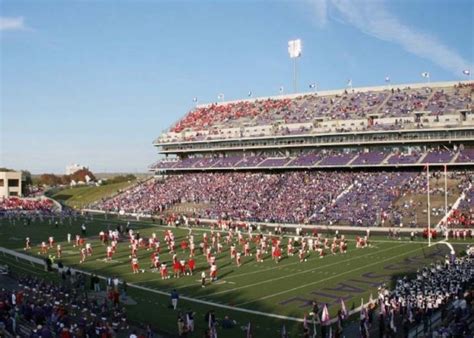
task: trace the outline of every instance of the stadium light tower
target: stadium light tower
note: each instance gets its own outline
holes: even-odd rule
[[[288,50],[290,58],[294,60],[294,91],[296,94],[297,90],[297,59],[301,56],[302,50],[302,44],[300,39],[295,39],[297,40],[292,40],[288,41]]]

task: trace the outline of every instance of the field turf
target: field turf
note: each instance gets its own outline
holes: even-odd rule
[[[153,291],[168,292],[176,288],[180,295],[207,302],[205,304],[188,300],[180,300],[179,307],[183,310],[192,309],[197,312],[196,321],[199,331],[193,336],[200,337],[206,324],[202,318],[209,309],[215,309],[218,319],[227,315],[238,322],[236,328],[227,330],[219,329],[222,337],[245,337],[241,328],[251,321],[254,337],[276,337],[283,324],[292,336],[301,333],[301,324],[291,319],[300,318],[312,309],[309,304],[312,300],[328,304],[331,316],[335,315],[339,307],[340,298],[344,298],[347,309],[359,306],[362,298],[366,303],[371,293],[376,298],[377,286],[384,282],[389,285],[399,276],[415,272],[419,268],[437,260],[442,260],[448,251],[446,245],[436,245],[428,248],[425,240],[409,241],[407,237],[400,240],[390,240],[382,236],[371,238],[371,248],[355,249],[354,235],[345,235],[350,240],[347,254],[328,255],[321,260],[315,252],[309,255],[306,262],[300,263],[297,255],[286,258],[286,239],[283,240],[283,260],[277,264],[266,255],[263,263],[256,263],[254,249],[252,257],[242,257],[243,266],[238,267],[230,260],[229,249],[225,244],[223,254],[217,255],[218,281],[201,289],[199,274],[208,267],[204,256],[198,253],[196,260],[197,271],[194,275],[162,280],[158,272],[150,272],[150,252],[140,248],[138,254],[140,266],[146,272],[133,275],[129,263],[130,250],[127,242],[121,242],[111,262],[105,262],[105,248],[98,240],[99,230],[114,229],[119,222],[125,225],[126,221],[114,219],[105,220],[96,216],[93,221],[76,220],[70,226],[68,221],[56,228],[47,221],[26,225],[19,221],[14,225],[3,219],[0,229],[0,246],[24,252],[24,238],[30,236],[34,247],[29,254],[39,256],[38,244],[52,236],[63,245],[63,264],[105,276],[119,276],[131,284],[128,293],[139,304],[128,307],[130,319],[152,323],[161,330],[173,333],[177,331],[176,312],[168,308],[170,297]],[[79,250],[66,242],[67,233],[71,233],[73,238],[80,233],[80,226],[84,221],[87,225],[88,241],[92,243],[94,252],[83,264],[79,264]],[[131,222],[131,226],[147,239],[154,231],[160,239],[162,250],[160,260],[168,262],[169,271],[171,259],[163,239],[163,232],[170,227],[154,225],[148,222]],[[42,267],[0,256],[0,263],[7,263],[24,272],[43,274]],[[188,234],[188,229],[172,228],[178,245]],[[199,243],[206,229],[196,228],[194,232],[195,241]],[[469,242],[462,241],[458,243],[453,242],[457,251],[462,251]],[[284,320],[270,317],[265,314],[274,314],[290,317]],[[187,258],[188,254],[178,248],[178,258]],[[239,308],[240,310],[219,307],[220,304]],[[137,289],[132,286],[137,285],[147,289]]]

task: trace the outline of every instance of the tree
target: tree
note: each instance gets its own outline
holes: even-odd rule
[[[31,185],[33,184],[32,177],[31,173],[27,170],[23,170],[21,171],[22,175],[22,179],[24,180],[26,186],[27,185]]]
[[[42,174],[39,179],[39,183],[43,185],[53,186],[58,185],[62,183],[61,177],[53,174]]]
[[[89,177],[91,181],[95,181],[96,179],[94,175],[90,170],[86,169],[81,169],[70,175],[70,179],[69,181],[73,180],[77,182],[80,181],[86,182],[86,176],[90,176]]]

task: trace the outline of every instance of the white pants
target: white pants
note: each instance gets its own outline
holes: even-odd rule
[[[178,299],[173,298],[171,301],[172,301],[172,304],[175,311],[177,308]]]

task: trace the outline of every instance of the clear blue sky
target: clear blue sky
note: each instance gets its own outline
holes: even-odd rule
[[[245,98],[249,89],[257,96],[274,95],[282,85],[287,92],[292,86],[292,64],[287,55],[287,41],[296,37],[303,40],[303,54],[299,62],[300,76],[299,87],[306,90],[309,82],[316,82],[321,89],[343,88],[350,77],[354,86],[381,85],[388,74],[394,83],[421,82],[420,72],[431,72],[432,80],[463,80],[462,69],[472,69],[474,57],[474,6],[471,0],[442,0],[362,1],[358,0],[272,1],[65,1],[0,1],[1,94],[0,99],[1,166],[30,170],[34,173],[51,172],[62,173],[68,163],[88,164],[93,171],[142,171],[158,157],[151,141],[193,106],[192,98],[196,96],[201,103],[215,101],[217,93],[224,93],[227,99]]]

